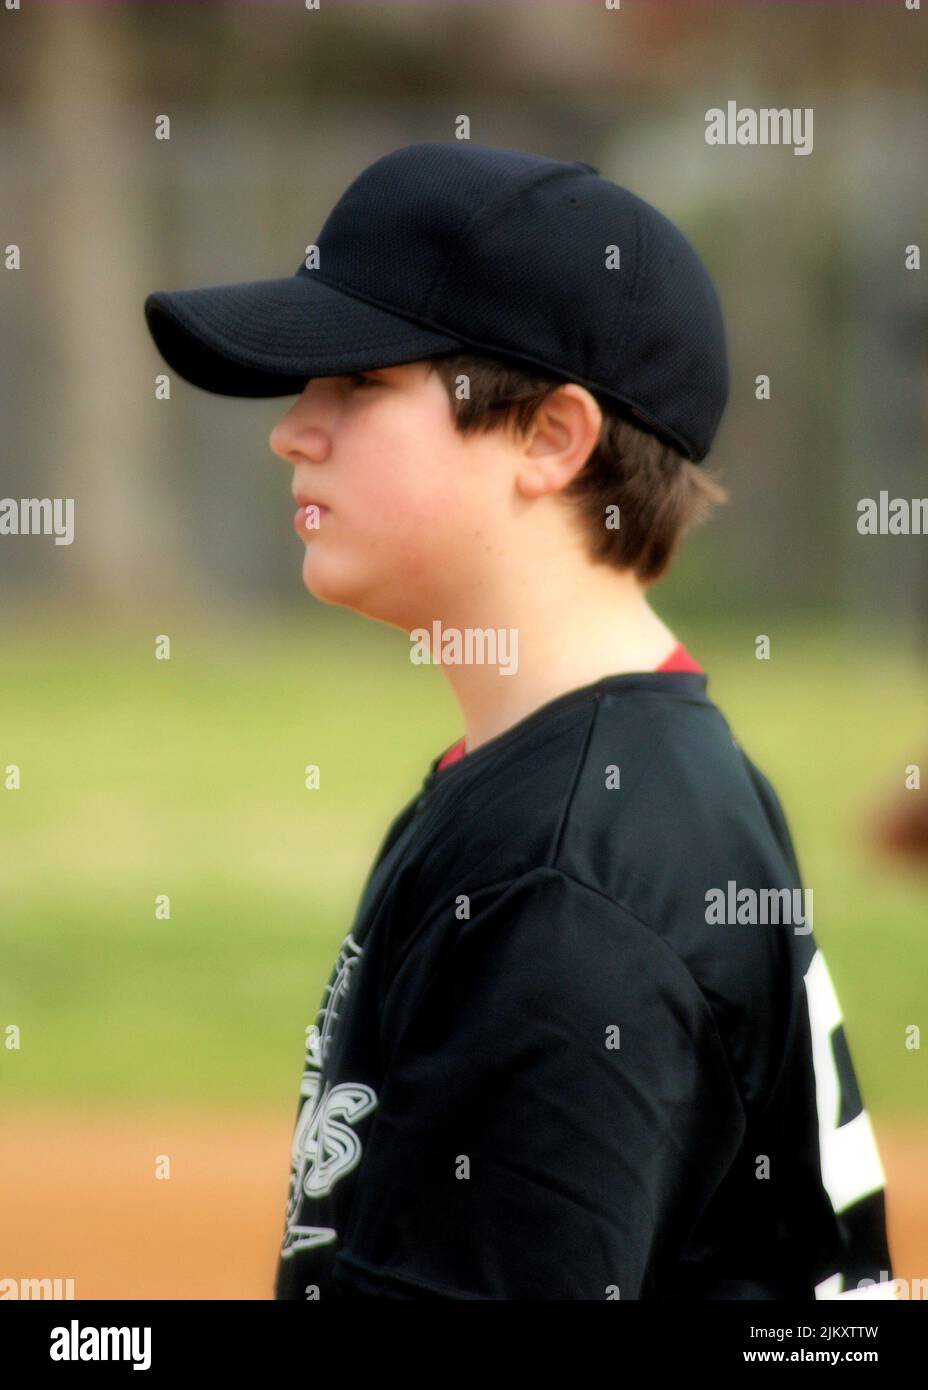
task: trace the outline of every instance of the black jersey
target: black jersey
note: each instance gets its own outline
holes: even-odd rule
[[[345,1297],[485,1299],[811,1299],[893,1292],[885,1223],[883,1170],[855,1077],[837,998],[821,951],[783,812],[770,784],[737,744],[698,672],[667,671],[613,676],[559,696],[445,769],[434,759],[419,793],[393,821],[373,867],[308,1039],[276,1298],[329,1300]]]

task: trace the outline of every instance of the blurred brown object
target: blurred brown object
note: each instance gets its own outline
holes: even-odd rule
[[[928,799],[918,789],[902,794],[877,813],[873,827],[876,846],[880,852],[928,868]]]

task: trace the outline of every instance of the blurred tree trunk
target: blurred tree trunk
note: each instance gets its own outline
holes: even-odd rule
[[[24,248],[32,276],[35,312],[43,317],[45,361],[32,416],[40,432],[29,444],[34,454],[45,453],[48,495],[75,498],[75,540],[69,561],[72,586],[93,599],[119,603],[128,594],[145,593],[173,569],[176,558],[167,497],[151,476],[158,467],[159,431],[153,428],[153,364],[143,320],[139,285],[145,284],[145,200],[133,194],[155,126],[131,104],[133,56],[127,27],[105,6],[56,6],[42,12],[35,55],[32,129],[42,131],[34,243]]]

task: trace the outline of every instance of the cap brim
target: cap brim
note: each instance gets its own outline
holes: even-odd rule
[[[165,363],[192,384],[215,394],[263,398],[301,393],[310,378],[396,365],[463,349],[462,342],[346,294],[312,275],[298,273],[289,277],[187,290],[154,292],[147,296],[143,308],[150,333]]]

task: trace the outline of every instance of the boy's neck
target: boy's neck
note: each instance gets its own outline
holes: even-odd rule
[[[608,604],[586,596],[589,601],[576,606],[565,596],[548,595],[546,603],[537,603],[537,593],[514,605],[504,628],[493,628],[500,635],[497,656],[505,652],[507,660],[494,664],[442,662],[442,667],[464,719],[467,752],[472,751],[556,697],[610,675],[656,670],[669,656],[679,642],[673,633],[655,614],[637,585],[626,585],[618,592],[610,590]],[[487,629],[488,623],[474,624],[473,628]],[[452,625],[442,622],[442,630],[447,633]],[[511,674],[503,674],[504,667],[513,669]]]

